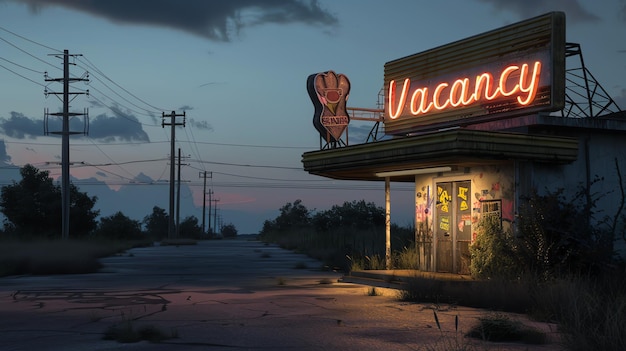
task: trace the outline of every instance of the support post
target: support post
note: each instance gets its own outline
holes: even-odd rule
[[[391,255],[391,244],[390,233],[391,229],[390,210],[390,177],[385,177],[385,249],[386,269],[389,270],[392,268]]]

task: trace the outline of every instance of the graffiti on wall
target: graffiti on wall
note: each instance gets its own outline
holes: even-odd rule
[[[513,186],[509,184],[512,182],[512,177],[501,173],[499,168],[495,167],[490,174],[479,173],[473,181],[476,185],[477,191],[474,192],[474,200],[472,204],[473,213],[480,214],[483,209],[481,204],[485,201],[497,200],[501,200],[501,218],[506,221],[512,222],[514,220],[513,199]]]

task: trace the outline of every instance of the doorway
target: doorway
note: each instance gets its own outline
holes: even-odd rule
[[[470,188],[471,182],[466,180],[458,181],[440,182],[436,183],[437,194],[436,201],[436,217],[435,221],[436,245],[436,272],[442,272],[465,274],[469,274],[469,267],[470,259],[469,246],[471,242],[471,223]]]

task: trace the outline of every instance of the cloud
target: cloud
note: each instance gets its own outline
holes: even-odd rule
[[[189,123],[191,127],[202,130],[207,130],[211,131],[213,130],[211,125],[206,121],[200,121],[192,119],[190,119]]]
[[[528,18],[552,11],[564,11],[567,15],[567,19],[574,23],[593,22],[600,21],[599,17],[583,8],[579,0],[555,0],[551,1],[539,0],[479,0],[479,1],[490,4],[498,11],[508,11],[516,13],[522,18]]]
[[[116,116],[108,116],[104,114],[98,115],[90,122],[89,131],[89,135],[91,138],[100,140],[106,142],[113,142],[117,140],[130,141],[149,142],[149,137],[146,132],[142,129],[142,126],[135,116],[122,113],[121,111],[117,111]]]
[[[88,131],[89,136],[94,139],[98,139],[107,142],[113,142],[117,140],[130,141],[148,142],[149,138],[147,134],[142,128],[142,126],[135,116],[123,112],[117,109],[113,109],[117,116],[111,117],[103,114],[98,116],[91,120]],[[37,137],[44,136],[44,121],[30,118],[18,112],[11,112],[11,118],[0,118],[0,130],[8,137],[19,139],[36,139]],[[58,132],[62,131],[62,121],[61,117],[49,116],[46,126],[50,136],[59,136]],[[72,118],[70,121],[70,131],[82,133],[87,130],[85,124],[82,118]]]
[[[42,136],[44,133],[43,121],[36,121],[18,112],[11,112],[11,118],[0,118],[0,128],[6,136],[18,139],[23,139],[27,138],[34,139],[38,136]]]
[[[151,183],[154,181],[153,179],[142,172],[140,172],[134,179],[135,181],[145,183]]]
[[[11,163],[11,157],[7,154],[6,150],[6,146],[4,140],[0,140],[0,163],[9,164]]]
[[[317,0],[249,0],[212,1],[202,0],[86,0],[82,1],[70,0],[8,0],[16,2],[27,4],[34,13],[39,13],[47,6],[58,6],[84,12],[107,19],[113,22],[124,24],[150,25],[177,29],[215,41],[224,42],[230,41],[232,35],[240,32],[243,28],[271,23],[276,24],[286,24],[299,23],[314,26],[332,26],[337,25],[338,19],[320,6]]]

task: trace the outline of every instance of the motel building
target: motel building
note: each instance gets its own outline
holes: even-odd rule
[[[469,274],[469,246],[475,238],[479,218],[486,215],[499,216],[504,227],[514,229],[515,217],[522,199],[536,191],[540,193],[564,188],[569,198],[583,186],[592,184],[592,193],[603,194],[596,204],[596,209],[612,216],[621,211],[621,189],[618,169],[626,169],[626,116],[585,67],[580,45],[565,42],[565,13],[553,12],[416,54],[387,62],[384,67],[384,109],[372,110],[346,107],[350,84],[346,76],[330,71],[308,76],[307,89],[315,108],[313,122],[320,135],[320,149],[302,154],[303,168],[311,174],[335,179],[385,182],[387,225],[385,232],[387,264],[390,269],[390,220],[393,216],[390,193],[393,182],[413,183],[415,187],[415,234],[421,271]],[[360,112],[374,113],[372,139],[360,144],[349,145],[347,126],[351,119],[362,120]],[[375,137],[380,124],[384,138]],[[597,177],[604,177],[601,182],[593,182]],[[616,240],[616,248],[625,243]]]

